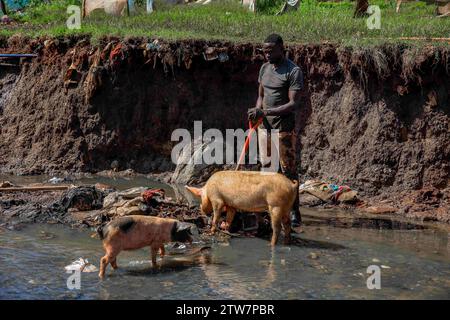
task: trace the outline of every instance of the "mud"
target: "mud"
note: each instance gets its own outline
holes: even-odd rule
[[[264,59],[258,52],[259,44],[238,44],[208,41],[153,42],[147,39],[103,39],[97,44],[91,44],[89,38],[31,39],[16,37],[0,38],[0,53],[33,52],[40,54],[38,58],[21,62],[20,67],[0,68],[0,171],[4,173],[25,174],[92,172],[132,169],[136,172],[156,174],[163,180],[175,169],[170,160],[172,130],[179,128],[192,129],[194,120],[203,120],[203,129],[246,128],[246,110],[255,103],[258,70]],[[326,44],[313,45],[292,45],[288,47],[289,57],[302,67],[305,77],[305,89],[302,94],[302,105],[297,116],[298,144],[301,179],[324,179],[353,187],[364,201],[355,210],[371,207],[390,206],[392,214],[422,219],[450,222],[449,190],[450,168],[450,55],[447,47],[429,47],[417,48],[404,45],[388,45],[371,48],[349,48]],[[203,54],[214,46],[216,53],[229,59],[206,60]],[[111,53],[122,42],[118,55],[111,59]],[[201,183],[205,176],[195,182]]]

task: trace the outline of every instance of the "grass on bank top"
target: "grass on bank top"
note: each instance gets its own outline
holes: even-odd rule
[[[354,3],[347,0],[340,2],[319,2],[315,0],[303,0],[298,11],[279,16],[273,14],[278,11],[283,0],[258,0],[263,10],[254,15],[240,5],[240,0],[217,0],[207,5],[195,4],[171,6],[156,0],[156,11],[151,14],[146,14],[143,0],[137,0],[137,10],[129,16],[119,17],[108,16],[103,11],[96,12],[82,21],[81,30],[69,30],[65,24],[69,15],[66,11],[70,4],[80,5],[81,0],[53,0],[50,5],[37,0],[32,0],[32,4],[21,13],[14,13],[10,16],[20,23],[8,26],[1,25],[0,35],[10,35],[20,33],[31,36],[39,36],[43,35],[60,36],[78,34],[90,34],[94,41],[105,35],[158,37],[170,40],[183,39],[231,40],[237,42],[262,42],[267,35],[273,32],[281,34],[287,43],[313,43],[328,41],[349,45],[378,45],[385,42],[402,42],[399,37],[450,37],[450,18],[435,18],[435,5],[427,5],[421,1],[403,3],[399,14],[395,13],[395,0],[369,0],[370,4],[378,5],[381,10],[381,30],[368,30],[365,18],[353,18]]]

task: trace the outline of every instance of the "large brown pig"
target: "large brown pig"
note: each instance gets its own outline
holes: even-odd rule
[[[106,252],[105,256],[101,258],[99,277],[103,279],[106,268],[109,262],[114,270],[117,268],[116,257],[122,250],[132,250],[141,248],[147,246],[151,246],[151,254],[152,266],[156,268],[156,256],[159,249],[161,250],[161,256],[164,256],[164,244],[170,242],[192,242],[191,224],[180,222],[174,219],[162,218],[149,216],[132,215],[118,218],[110,222],[106,226],[97,228],[98,233],[103,242],[103,246]]]
[[[271,245],[275,246],[281,230],[281,225],[283,225],[285,236],[285,244],[290,243],[290,211],[293,205],[298,189],[298,181],[292,181],[283,175],[278,173],[274,173],[250,171],[221,171],[213,174],[203,188],[185,187],[201,200],[201,209],[204,214],[214,213],[211,232],[215,232],[219,217],[221,212],[227,210],[227,225],[230,225],[234,217],[236,210],[248,212],[260,212],[269,211],[271,218],[273,232]]]

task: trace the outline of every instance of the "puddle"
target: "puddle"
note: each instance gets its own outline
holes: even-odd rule
[[[70,290],[66,287],[69,275],[64,267],[81,257],[98,267],[103,251],[99,240],[90,238],[91,232],[70,229],[59,225],[30,225],[21,231],[0,231],[0,299],[243,299],[450,299],[450,247],[448,241],[448,233],[434,230],[404,230],[351,228],[345,229],[332,226],[305,226],[305,233],[296,236],[301,238],[297,245],[285,246],[280,245],[272,251],[267,240],[256,238],[236,238],[225,244],[214,244],[202,255],[191,257],[180,254],[171,255],[161,261],[162,268],[156,271],[150,268],[150,250],[145,249],[121,253],[118,258],[119,270],[107,269],[107,278],[103,281],[99,280],[96,272],[81,274],[81,290]],[[366,271],[369,265],[378,265],[381,269],[381,290],[367,290],[366,282],[369,275]]]
[[[182,254],[190,248],[172,248],[172,254],[160,261],[161,269],[153,270],[150,266],[150,249],[120,253],[117,261],[119,268],[116,272],[108,268],[105,280],[100,281],[96,272],[82,272],[81,277],[81,289],[72,291],[67,288],[67,280],[70,275],[64,268],[80,258],[86,259],[97,267],[104,252],[100,241],[89,236],[95,231],[75,230],[59,225],[29,225],[20,231],[0,230],[0,299],[450,299],[450,250],[448,226],[440,224],[422,224],[407,220],[401,220],[380,216],[363,216],[341,211],[302,208],[305,233],[295,235],[295,244],[288,246],[279,245],[272,251],[268,240],[256,238],[232,238],[229,243],[196,244],[196,246],[211,246],[199,254],[193,255]],[[171,194],[177,194],[177,190],[143,177],[129,179],[96,177],[77,180],[75,184],[92,184],[99,182],[112,185],[121,190],[137,186],[163,187]],[[377,265],[381,271],[381,290],[368,290],[366,283],[368,277],[367,268],[371,265]],[[31,182],[44,182],[44,176],[36,177],[14,177]],[[5,179],[21,184],[25,181],[16,181],[9,176]]]

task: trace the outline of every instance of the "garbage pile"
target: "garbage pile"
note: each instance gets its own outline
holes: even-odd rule
[[[160,203],[164,202],[165,192],[163,189],[149,189],[142,187],[138,187],[119,192],[112,192],[103,200],[103,208],[107,210],[106,214],[110,217],[132,215],[146,215],[157,216],[159,213],[158,207]]]
[[[17,187],[10,191],[12,183],[6,181],[1,183],[4,191],[0,193],[0,225],[12,229],[17,229],[26,223],[57,223],[69,225],[73,227],[87,227],[94,228],[104,224],[118,217],[130,215],[145,215],[171,218],[190,223],[195,224],[201,233],[210,230],[212,216],[206,216],[202,214],[197,203],[191,203],[186,199],[179,199],[175,200],[167,196],[165,189],[155,189],[144,187],[137,187],[121,191],[102,184],[76,186],[72,185],[60,186],[50,184],[35,186]],[[230,227],[222,224],[222,235],[235,236],[263,236],[272,234],[269,214],[237,213]],[[222,217],[225,221],[225,211]]]
[[[308,193],[325,202],[337,203],[342,202],[348,203],[357,201],[357,192],[353,190],[348,186],[342,186],[322,181],[316,180],[308,180],[300,186],[299,189],[300,194],[304,193]]]

